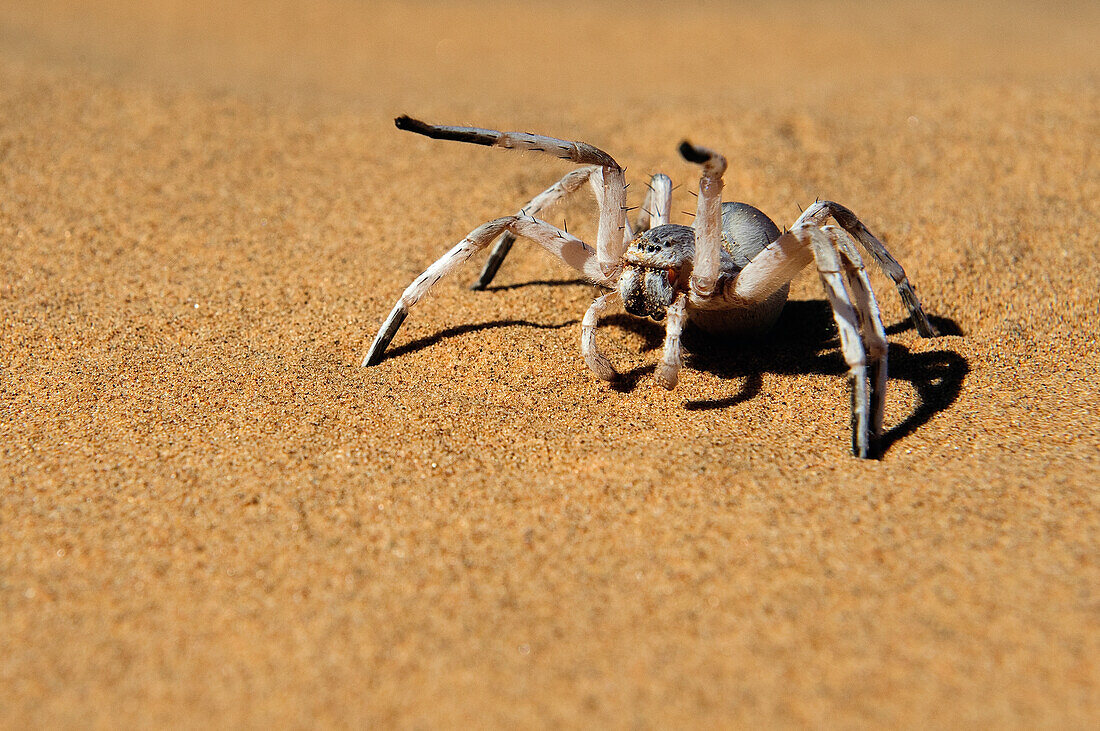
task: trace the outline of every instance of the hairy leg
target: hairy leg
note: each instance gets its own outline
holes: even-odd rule
[[[494,240],[505,231],[528,238],[541,245],[562,261],[576,269],[589,281],[609,287],[614,285],[601,272],[593,250],[579,239],[543,221],[530,217],[509,216],[488,222],[475,229],[460,242],[430,266],[406,288],[380,329],[363,361],[362,366],[375,365],[381,361],[386,348],[407,316],[409,309],[418,303],[436,283]]]
[[[466,127],[432,125],[406,116],[395,118],[397,128],[433,138],[506,148],[540,152],[585,165],[596,165],[602,167],[602,189],[599,196],[600,214],[596,245],[597,259],[603,275],[613,274],[626,247],[623,237],[626,226],[625,191],[625,180],[622,169],[610,155],[587,143],[576,141],[568,141],[541,135]]]
[[[658,173],[652,176],[647,186],[647,191],[642,208],[637,221],[638,232],[669,223],[671,203],[672,181],[666,174]]]
[[[597,168],[589,178],[589,182],[595,196],[598,208],[601,213],[605,210],[605,206],[606,190],[604,172],[603,168]],[[620,229],[622,235],[623,245],[622,251],[625,251],[634,235],[629,221],[625,214],[629,209],[625,207],[625,183],[624,181],[621,204],[624,215]]]
[[[541,211],[582,187],[600,167],[588,166],[570,172],[552,186],[533,198],[517,212],[519,216],[538,216]],[[512,232],[506,230],[491,251],[478,278],[470,288],[476,290],[484,290],[495,276],[516,239]]]
[[[604,380],[611,381],[618,375],[610,361],[599,351],[595,338],[596,331],[600,317],[614,304],[619,301],[619,291],[613,291],[597,298],[586,311],[582,323],[581,351],[587,365],[597,376]]]
[[[701,299],[709,299],[717,294],[716,287],[719,275],[722,240],[721,198],[724,185],[722,177],[727,167],[725,157],[708,149],[694,146],[684,140],[679,149],[681,154],[687,161],[702,165],[703,169],[700,182],[697,210],[694,226],[696,234],[694,266],[690,284],[693,297]]]
[[[922,337],[934,337],[939,334],[929,321],[916,294],[908,280],[902,265],[890,253],[882,242],[872,234],[851,210],[840,204],[830,201],[818,201],[806,209],[792,228],[811,222],[820,226],[831,215],[842,227],[865,247],[883,271],[894,283],[916,329]]]
[[[683,329],[687,321],[687,295],[680,291],[668,308],[666,316],[666,331],[662,359],[658,364],[655,375],[657,382],[666,389],[671,390],[677,385],[682,364],[681,345],[681,337]]]
[[[840,337],[842,354],[849,368],[852,399],[851,407],[852,453],[861,458],[871,457],[872,424],[866,353],[860,334],[860,322],[846,286],[846,277],[840,255],[828,234],[819,228],[810,226],[800,230],[809,237],[809,242],[822,283],[831,306]]]
[[[846,231],[836,226],[826,226],[822,228],[840,253],[849,293],[860,321],[868,370],[870,398],[871,430],[872,436],[876,438],[881,435],[883,422],[888,366],[887,362],[888,344],[878,305],[858,249]]]

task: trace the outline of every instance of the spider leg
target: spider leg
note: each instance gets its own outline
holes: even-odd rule
[[[722,244],[721,198],[724,185],[722,177],[727,167],[726,159],[718,153],[705,148],[695,147],[685,140],[680,146],[679,151],[686,161],[702,165],[703,169],[700,182],[697,210],[694,226],[696,234],[694,263],[690,283],[693,299],[709,299],[715,296],[720,267]]]
[[[597,259],[603,275],[609,275],[617,268],[619,260],[626,248],[623,232],[626,228],[625,181],[623,170],[610,155],[587,143],[576,141],[571,142],[547,136],[516,132],[504,132],[479,128],[431,125],[404,115],[395,119],[395,124],[398,128],[433,138],[506,148],[541,152],[581,164],[601,166],[602,170],[602,189],[599,194],[600,214],[596,245]]]
[[[587,310],[582,321],[581,352],[588,367],[599,377],[604,380],[610,381],[615,379],[617,372],[611,363],[599,350],[595,340],[595,335],[600,316],[619,300],[620,293],[616,290],[598,297]]]
[[[603,212],[605,204],[605,182],[603,169],[598,168],[591,176],[589,180],[590,185],[596,198],[598,209]],[[622,251],[625,251],[634,235],[628,217],[624,214],[629,210],[625,205],[625,183],[622,201],[624,215],[621,227],[623,243],[623,247]]]
[[[883,422],[888,367],[887,362],[888,344],[879,308],[858,249],[848,233],[839,227],[826,226],[822,228],[840,252],[850,295],[860,322],[867,362],[872,436],[876,438],[881,435]]]
[[[637,228],[639,232],[669,223],[669,219],[671,204],[672,182],[668,176],[660,172],[651,177],[642,208],[637,221]]]
[[[852,453],[856,456],[867,459],[871,453],[871,442],[873,433],[869,384],[867,374],[867,356],[860,334],[860,321],[847,287],[846,269],[841,261],[841,255],[828,233],[812,224],[799,232],[807,236],[822,283],[831,306],[840,337],[842,354],[849,368],[849,379],[851,386]]]
[[[934,337],[939,334],[929,321],[915,292],[909,282],[902,266],[890,253],[882,242],[872,234],[851,210],[840,204],[830,201],[819,201],[807,208],[791,228],[810,222],[820,225],[831,215],[843,228],[863,245],[875,260],[883,271],[894,283],[916,329],[922,337]]]
[[[405,319],[411,307],[417,304],[440,279],[451,272],[506,231],[535,241],[564,262],[578,270],[589,281],[612,288],[614,282],[603,274],[592,249],[579,239],[543,221],[530,217],[508,216],[485,223],[474,230],[415,279],[402,294],[381,327],[362,363],[363,367],[374,365],[381,361],[386,348]]]
[[[852,389],[853,453],[861,457],[870,456],[876,438],[881,434],[886,390],[888,346],[879,308],[858,249],[850,232],[837,226],[821,226],[812,219],[801,223],[782,235],[762,251],[730,282],[725,285],[721,297],[726,306],[733,308],[750,307],[764,301],[796,275],[810,260],[815,262],[840,334],[842,353],[848,366]]]
[[[683,292],[679,292],[667,310],[666,334],[662,358],[657,367],[655,374],[657,382],[666,389],[671,390],[677,385],[682,364],[681,347],[681,335],[688,318],[687,313],[687,295]]]
[[[577,190],[592,178],[592,173],[601,169],[594,166],[587,166],[570,172],[552,186],[536,196],[520,209],[518,215],[537,216],[544,209]],[[495,276],[516,239],[513,233],[505,231],[491,251],[478,278],[470,288],[474,290],[484,290]]]

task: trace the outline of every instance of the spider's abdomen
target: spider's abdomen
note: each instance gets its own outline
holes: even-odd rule
[[[725,247],[730,255],[737,270],[743,269],[752,259],[772,242],[779,238],[781,232],[774,222],[763,212],[748,204],[737,202],[724,202],[722,206],[722,228]]]
[[[738,202],[724,202],[722,206],[722,225],[723,241],[722,272],[728,277],[734,277],[752,261],[756,256],[781,235],[779,228],[767,215],[750,205]],[[709,332],[725,334],[755,334],[764,332],[771,328],[780,316],[788,295],[789,285],[785,284],[765,301],[756,303],[749,307],[717,307],[713,309],[697,309],[691,311],[691,320],[699,327]]]

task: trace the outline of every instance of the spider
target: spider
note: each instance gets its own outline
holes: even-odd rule
[[[516,214],[498,218],[477,227],[413,281],[401,295],[373,341],[362,366],[379,364],[386,349],[409,312],[441,278],[497,240],[473,289],[486,288],[517,237],[529,238],[581,273],[586,280],[610,291],[596,298],[582,319],[580,348],[586,364],[600,379],[614,380],[619,374],[597,347],[595,335],[599,319],[619,302],[631,315],[666,322],[663,355],[655,371],[656,381],[667,390],[676,387],[681,367],[681,335],[688,320],[705,331],[730,336],[762,333],[775,324],[785,304],[791,279],[811,261],[816,265],[839,332],[841,351],[849,369],[853,455],[871,457],[882,428],[887,372],[887,342],[880,312],[855,241],[860,243],[894,283],[915,327],[923,338],[937,335],[899,263],[848,208],[830,201],[815,201],[785,233],[762,212],[744,203],[722,202],[723,178],[727,163],[722,155],[684,140],[678,148],[682,157],[702,167],[696,215],[692,226],[669,223],[672,182],[663,173],[652,176],[636,226],[627,221],[624,171],[611,156],[592,145],[533,134],[428,124],[404,115],[395,120],[396,127],[432,138],[546,153],[582,165],[534,198]],[[593,188],[600,212],[595,247],[537,217],[542,210],[587,184]],[[840,226],[825,224],[830,217]]]

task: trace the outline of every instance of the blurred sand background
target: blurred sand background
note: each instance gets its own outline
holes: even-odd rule
[[[679,725],[1080,727],[1100,721],[1100,303],[1100,172],[1100,6],[1094,3],[530,3],[485,2],[5,0],[0,22],[0,727],[77,726],[668,726]],[[674,393],[652,383],[662,330],[619,316],[600,329],[601,343],[628,377],[614,388],[593,378],[578,353],[579,321],[594,292],[539,250],[518,245],[489,292],[468,292],[477,265],[442,283],[409,318],[380,367],[356,367],[383,316],[413,276],[480,222],[510,212],[569,169],[558,161],[418,138],[394,130],[391,118],[405,111],[434,121],[526,130],[589,141],[613,153],[634,181],[662,169],[678,183],[676,210],[690,210],[696,171],[674,153],[682,137],[722,150],[730,160],[726,197],[752,202],[785,226],[816,196],[847,203],[892,247],[947,336],[920,340],[884,277],[874,276],[890,334],[891,381],[884,458],[861,463],[850,456],[845,371],[818,281],[804,272],[772,337],[760,343],[698,341]],[[591,237],[593,204],[585,195],[546,216]]]

